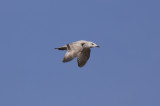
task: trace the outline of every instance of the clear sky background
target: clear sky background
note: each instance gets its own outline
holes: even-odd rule
[[[0,106],[160,106],[160,0],[1,0],[0,3]],[[53,50],[56,47],[63,46],[64,44],[73,42],[79,40],[86,40],[94,42],[102,47],[98,48],[93,48],[88,63],[82,68],[77,67],[76,59],[68,63],[61,63],[65,53],[64,51]]]

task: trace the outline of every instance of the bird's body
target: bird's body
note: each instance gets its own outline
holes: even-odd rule
[[[96,47],[100,47],[99,46],[92,42],[87,41],[83,40],[79,40],[81,41],[74,42],[70,44],[67,44],[61,47],[57,48],[54,49],[63,50],[67,50],[67,51],[63,59],[63,62],[68,62],[72,60],[76,57],[77,57],[78,66],[81,67],[83,67],[86,63],[88,60],[90,56],[90,50],[91,52],[90,48]]]

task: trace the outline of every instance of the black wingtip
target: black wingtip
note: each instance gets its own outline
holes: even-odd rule
[[[63,50],[67,50],[67,48],[65,47],[61,47],[59,48],[55,48],[53,49]]]

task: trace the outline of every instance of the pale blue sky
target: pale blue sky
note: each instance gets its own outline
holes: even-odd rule
[[[1,0],[0,3],[0,106],[160,106],[160,12],[160,1],[156,0]],[[52,49],[78,40],[87,40],[92,41],[101,46],[101,48],[93,48],[88,63],[82,68],[77,67],[76,59],[70,62],[65,64],[61,62],[65,53],[64,51],[59,51]]]

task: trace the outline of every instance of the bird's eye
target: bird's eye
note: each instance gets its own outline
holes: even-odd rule
[[[93,42],[92,45],[94,45]]]

